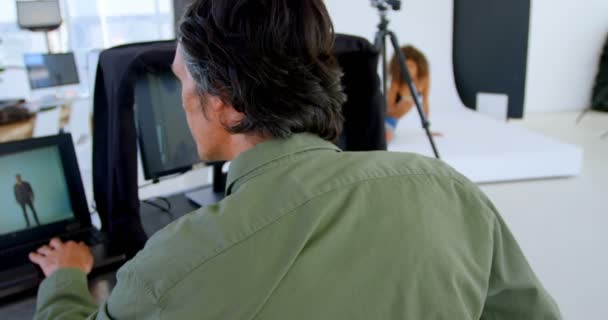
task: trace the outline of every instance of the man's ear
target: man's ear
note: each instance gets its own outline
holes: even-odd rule
[[[213,95],[207,95],[205,98],[205,108],[210,111],[217,114],[222,112],[225,105],[223,101],[218,97]]]
[[[244,117],[244,114],[238,111],[230,104],[224,102],[221,98],[216,96],[212,96],[208,102],[207,107],[213,112],[218,115],[218,117],[223,126],[231,127],[241,122]]]

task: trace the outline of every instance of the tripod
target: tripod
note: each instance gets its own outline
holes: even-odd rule
[[[386,45],[387,37],[389,37],[393,48],[398,58],[400,70],[404,81],[408,85],[421,120],[422,126],[425,131],[434,154],[437,159],[440,159],[439,154],[432,135],[430,131],[430,124],[423,110],[422,105],[418,91],[413,82],[406,64],[406,57],[400,49],[397,37],[392,31],[388,29],[389,21],[387,17],[388,5],[382,1],[372,1],[372,4],[379,10],[380,20],[375,38],[375,46],[382,52],[382,76],[385,111],[387,110],[388,97],[387,92],[387,64]],[[392,6],[396,11],[399,7],[399,1],[393,1]]]

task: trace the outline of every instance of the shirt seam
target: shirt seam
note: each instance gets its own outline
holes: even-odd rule
[[[333,148],[329,146],[317,146],[298,150],[296,151],[287,153],[264,162],[255,167],[248,170],[234,178],[228,185],[228,189],[232,194],[238,190],[237,183],[239,186],[261,174],[260,171],[264,171],[266,169],[271,169],[272,167],[282,165],[284,161],[291,160],[294,156],[298,156],[304,153],[307,153],[315,151],[327,151],[342,152],[338,147]],[[236,190],[232,190],[235,188],[236,186]],[[271,166],[271,168],[267,167]]]
[[[192,273],[226,252],[251,238],[261,231],[269,227],[290,214],[312,201],[328,193],[336,191],[340,189],[360,183],[365,183],[376,180],[401,178],[406,177],[416,177],[420,176],[433,177],[443,177],[453,181],[457,181],[464,185],[458,178],[450,174],[442,174],[426,172],[421,172],[417,173],[407,173],[379,176],[369,177],[331,187],[312,194],[300,203],[278,215],[275,218],[265,222],[259,227],[248,235],[237,241],[225,247],[220,250],[214,249],[211,255],[205,258],[201,262],[194,266],[177,281],[167,288],[163,293],[158,296],[158,303],[161,304],[169,292],[187,278]]]

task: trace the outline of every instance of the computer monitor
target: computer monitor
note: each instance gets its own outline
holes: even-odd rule
[[[26,243],[49,234],[66,231],[76,227],[82,220],[90,224],[87,205],[71,138],[69,134],[0,144],[0,202],[2,206],[2,211],[0,215],[0,250],[21,243]]]
[[[201,162],[194,140],[189,130],[185,114],[182,109],[181,92],[181,84],[169,69],[162,72],[144,74],[136,81],[135,90],[135,108],[139,147],[144,171],[144,175],[147,180],[157,180],[162,177],[191,170],[192,166]]]
[[[75,58],[73,53],[69,52],[68,53],[52,54],[40,54],[42,53],[24,54],[25,65],[30,84],[31,89],[40,89],[56,87],[70,85],[79,83],[79,78]]]

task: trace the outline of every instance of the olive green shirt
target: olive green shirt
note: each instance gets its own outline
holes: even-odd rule
[[[169,225],[152,237],[141,252],[118,271],[116,285],[109,299],[99,307],[94,304],[88,291],[85,273],[73,269],[59,270],[44,281],[40,288],[36,316],[40,319],[333,319],[560,319],[557,306],[538,281],[513,237],[492,204],[475,186],[442,162],[410,154],[381,152],[359,153],[342,152],[332,144],[310,134],[298,134],[288,139],[265,142],[242,154],[232,164],[228,178],[227,197],[218,204],[202,208]]]

